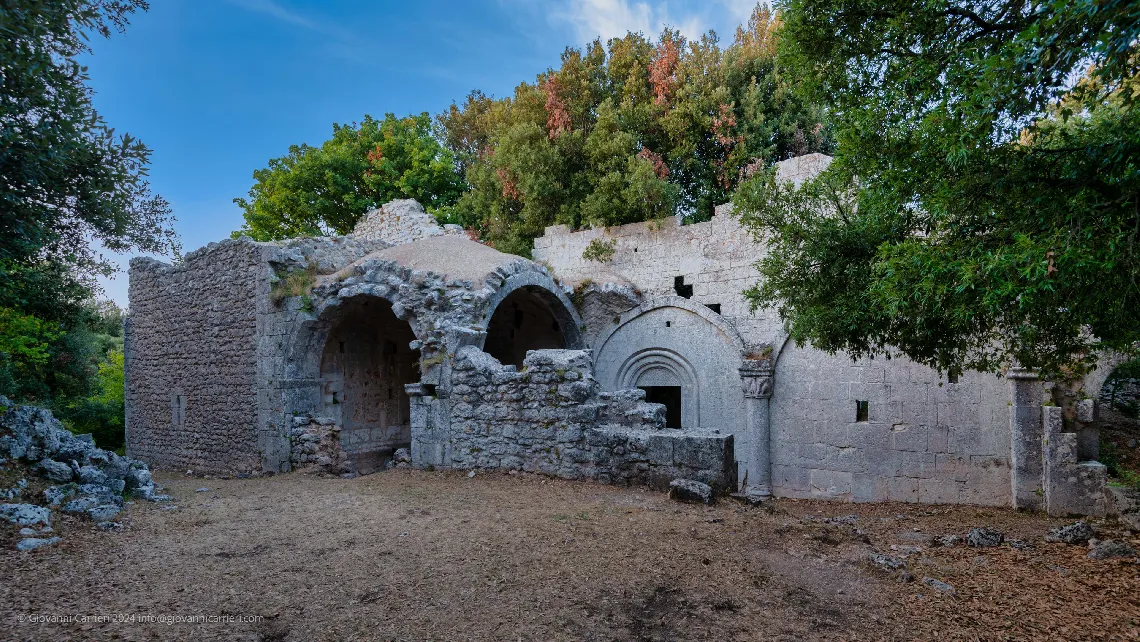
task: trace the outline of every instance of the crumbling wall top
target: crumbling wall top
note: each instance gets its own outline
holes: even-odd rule
[[[350,235],[357,238],[379,240],[395,245],[399,245],[434,236],[453,235],[461,235],[465,233],[460,226],[448,224],[440,226],[435,217],[425,211],[421,204],[413,199],[401,199],[392,201],[365,214]]]

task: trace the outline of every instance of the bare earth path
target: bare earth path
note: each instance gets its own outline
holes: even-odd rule
[[[763,510],[725,501],[714,508],[674,504],[661,493],[520,475],[443,473],[399,470],[346,481],[291,475],[242,480],[192,479],[174,475],[162,480],[175,498],[176,511],[141,502],[128,508],[123,533],[97,533],[86,522],[58,520],[63,544],[27,554],[15,553],[8,533],[0,545],[0,640],[168,639],[267,640],[786,640],[844,639],[1137,639],[1140,634],[1140,567],[1134,561],[1089,561],[1085,548],[1041,541],[1047,529],[1061,522],[998,509],[780,501]],[[1029,548],[930,548],[929,536],[964,532],[986,524],[1031,543]],[[906,562],[916,581],[901,583],[861,561],[871,549],[898,556],[915,545]],[[21,615],[136,616],[135,623],[20,623]],[[136,621],[166,615],[260,616],[261,622],[178,624]],[[921,582],[925,576],[949,582],[956,592],[946,595]],[[828,524],[822,518],[856,514],[854,524]]]

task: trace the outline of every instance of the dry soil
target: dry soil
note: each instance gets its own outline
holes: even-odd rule
[[[397,470],[350,480],[291,475],[229,480],[160,476],[175,501],[170,505],[136,502],[125,511],[123,532],[104,533],[77,519],[56,518],[63,544],[29,553],[14,552],[12,532],[0,544],[0,638],[15,640],[693,640],[940,639],[1126,640],[1140,638],[1140,565],[1131,560],[1090,561],[1086,548],[1042,541],[1049,528],[1065,522],[1000,509],[778,500],[758,509],[726,500],[713,507],[676,504],[661,493],[530,476]],[[1029,544],[1027,548],[932,547],[932,536],[964,533],[983,524]],[[864,560],[870,551],[905,558],[910,583],[873,567]],[[254,616],[255,622],[168,623],[167,618]],[[953,586],[951,595],[924,583],[927,577]],[[46,616],[74,621],[32,622]]]

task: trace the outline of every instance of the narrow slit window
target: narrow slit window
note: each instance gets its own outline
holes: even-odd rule
[[[869,402],[866,400],[856,400],[856,422],[865,422],[869,421]]]

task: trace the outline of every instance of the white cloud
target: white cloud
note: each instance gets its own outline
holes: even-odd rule
[[[624,36],[628,32],[641,32],[649,37],[654,37],[666,26],[678,29],[687,37],[698,37],[706,28],[706,18],[701,11],[682,11],[678,16],[672,13],[668,2],[653,2],[629,0],[567,0],[561,7],[550,12],[548,18],[553,22],[567,22],[574,28],[577,39],[581,42],[586,42],[598,37],[605,41],[611,38]]]
[[[567,25],[571,27],[578,42],[585,43],[599,36],[604,41],[610,38],[623,36],[628,32],[641,32],[650,37],[656,37],[665,26],[677,29],[689,39],[698,38],[710,29],[715,29],[722,39],[731,39],[737,26],[746,23],[756,5],[756,0],[558,0],[547,5],[547,20],[554,26]]]

